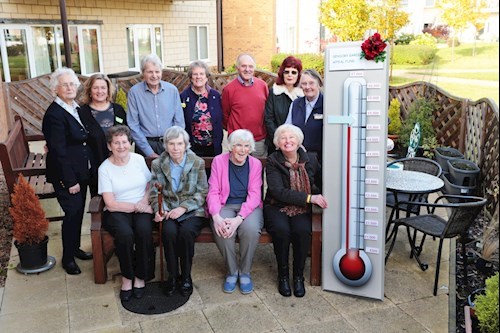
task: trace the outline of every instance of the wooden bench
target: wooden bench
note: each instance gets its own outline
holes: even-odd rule
[[[46,168],[45,164],[46,160],[46,154],[30,152],[29,141],[41,141],[45,139],[40,135],[28,137],[25,132],[21,118],[16,115],[14,125],[9,133],[6,141],[0,143],[0,159],[9,195],[13,192],[19,173],[23,175],[34,189],[37,196],[41,199],[55,198],[55,193],[52,184],[46,182]],[[62,220],[63,216],[56,216],[46,218],[50,221]]]
[[[112,236],[102,228],[102,214],[104,207],[104,201],[101,196],[96,196],[91,199],[89,210],[91,214],[91,236],[94,271],[94,279],[96,284],[104,284],[107,280],[107,264],[114,253],[114,240]],[[311,258],[310,279],[311,285],[316,286],[320,285],[321,279],[321,259],[322,225],[322,214],[321,209],[314,209],[312,221],[312,238],[310,254]],[[211,228],[208,226],[202,229],[200,235],[196,238],[196,242],[201,243],[215,243]],[[264,228],[259,239],[259,243],[272,243],[271,235]],[[205,168],[210,170],[213,157],[205,157]],[[158,245],[159,235],[157,231],[153,231],[153,237],[155,245]],[[260,159],[265,167],[266,159]],[[149,166],[151,161],[147,161]]]

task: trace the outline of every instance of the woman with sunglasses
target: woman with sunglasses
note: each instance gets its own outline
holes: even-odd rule
[[[302,68],[301,60],[292,56],[289,56],[284,59],[278,71],[278,76],[273,86],[270,91],[266,102],[264,119],[267,131],[267,145],[269,148],[269,153],[273,153],[274,149],[273,139],[275,130],[284,123],[287,117],[291,103],[296,99],[305,95],[299,85]]]

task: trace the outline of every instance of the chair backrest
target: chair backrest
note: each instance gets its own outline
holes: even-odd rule
[[[420,125],[417,121],[410,135],[410,141],[409,143],[406,157],[415,157],[420,141],[421,133],[420,129]]]
[[[458,198],[461,202],[449,204],[451,211],[449,214],[448,222],[443,231],[442,238],[451,238],[465,233],[474,222],[476,218],[487,201],[486,198],[469,196],[452,196]]]
[[[390,165],[398,163],[403,165],[403,170],[416,171],[421,172],[440,177],[442,173],[442,167],[435,161],[427,158],[421,157],[412,157],[410,158],[404,158],[393,161],[387,165],[389,167]]]

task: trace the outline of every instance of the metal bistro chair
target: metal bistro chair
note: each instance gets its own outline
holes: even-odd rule
[[[449,238],[453,238],[457,236],[461,236],[462,240],[467,238],[468,229],[475,220],[481,209],[487,202],[486,198],[470,196],[450,195],[442,195],[436,199],[434,203],[414,202],[406,202],[409,204],[427,207],[431,212],[427,214],[407,217],[394,220],[395,234],[388,251],[387,257],[389,256],[394,246],[399,226],[406,226],[408,233],[408,239],[410,243],[411,250],[422,270],[427,270],[428,265],[420,261],[419,254],[415,246],[415,239],[410,237],[410,228],[428,235],[439,238],[439,244],[437,257],[435,279],[433,293],[434,297],[437,293],[437,288],[441,259],[442,247],[444,239]],[[447,208],[448,219],[446,219],[434,214],[435,209],[440,207]],[[462,254],[465,259],[465,242],[461,241],[462,245]],[[466,267],[464,267],[464,276],[467,276]],[[451,204],[450,199],[457,202]]]
[[[423,172],[438,177],[440,177],[442,173],[442,167],[435,161],[427,158],[419,157],[414,157],[410,158],[405,158],[393,161],[387,165],[389,169],[392,165],[401,164],[404,170]],[[403,204],[400,202],[428,202],[428,194],[423,194],[413,195],[402,193],[398,193],[398,210],[406,212],[408,217],[410,214],[419,215],[421,206]],[[396,198],[393,192],[387,192],[386,197],[386,206],[392,208],[386,229],[386,239],[393,237],[394,229],[391,233],[391,236],[388,237],[396,209]],[[422,247],[425,239],[425,238],[423,237],[420,244],[417,248],[419,252]],[[414,232],[413,238],[416,238],[416,232]]]

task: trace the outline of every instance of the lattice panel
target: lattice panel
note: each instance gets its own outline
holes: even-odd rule
[[[481,168],[481,147],[484,118],[484,104],[480,103],[482,104],[470,105],[468,106],[466,115],[465,134],[465,145],[464,156],[468,159],[479,165]]]

